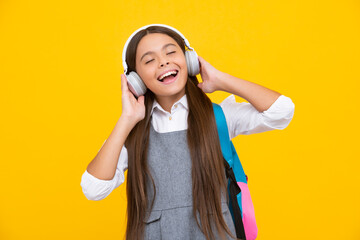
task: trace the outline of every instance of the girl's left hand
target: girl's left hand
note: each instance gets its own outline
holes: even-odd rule
[[[221,71],[220,71],[215,68],[209,63],[202,58],[203,57],[198,56],[198,57],[200,64],[200,74],[203,81],[204,82],[199,83],[198,86],[200,88],[206,93],[211,93],[217,90],[220,90],[219,85],[219,81],[221,73]]]

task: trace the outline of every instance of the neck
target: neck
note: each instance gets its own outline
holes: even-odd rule
[[[170,113],[171,112],[171,108],[174,104],[176,102],[180,99],[185,95],[185,88],[180,92],[171,96],[155,96],[156,100],[164,110]]]

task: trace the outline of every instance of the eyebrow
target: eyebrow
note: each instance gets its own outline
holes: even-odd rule
[[[154,53],[153,51],[149,51],[144,54],[142,56],[140,60],[141,61],[146,55]],[[161,48],[164,49],[167,47],[172,45],[176,47],[176,45],[172,43],[167,43],[169,44],[166,44]]]

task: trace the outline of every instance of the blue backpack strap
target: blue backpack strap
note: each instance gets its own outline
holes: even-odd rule
[[[233,167],[234,173],[237,180],[237,182],[242,182],[247,184],[247,177],[244,172],[243,168],[237,153],[236,152],[235,148],[232,142],[231,143],[231,147],[233,155],[232,154],[233,163],[234,161]]]
[[[218,104],[212,102],[214,111],[217,128],[220,141],[221,149],[224,157],[228,162],[231,168],[232,166],[233,168],[233,162],[232,157],[233,153],[232,152],[230,139],[228,133],[228,129],[225,116],[222,109]]]
[[[220,141],[221,147],[222,152],[224,157],[227,161],[234,172],[237,182],[242,182],[247,183],[246,175],[245,174],[239,158],[236,151],[234,146],[229,136],[228,129],[225,116],[222,109],[218,104],[212,102],[214,111]]]
[[[245,239],[245,231],[242,218],[243,218],[242,210],[241,197],[241,190],[237,183],[237,180],[242,178],[242,175],[236,176],[236,174],[241,174],[241,170],[236,172],[236,168],[242,167],[234,147],[230,139],[227,126],[226,119],[221,107],[217,104],[213,103],[213,107],[214,111],[221,148],[224,159],[225,170],[226,172],[226,177],[229,179],[228,184],[228,192],[230,200],[229,210],[230,210],[235,226],[237,238]],[[234,163],[233,158],[235,161]]]

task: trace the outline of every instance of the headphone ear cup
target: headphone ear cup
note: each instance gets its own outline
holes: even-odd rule
[[[197,53],[194,50],[192,51],[187,50],[185,53],[185,55],[188,71],[188,75],[193,76],[194,76],[200,73],[200,69],[198,57]]]
[[[147,88],[140,77],[136,72],[133,71],[128,74],[126,74],[126,77],[128,81],[129,90],[137,97],[138,97],[145,94],[147,90]]]

